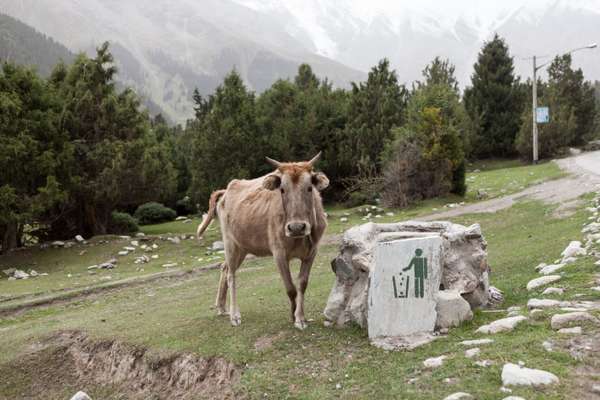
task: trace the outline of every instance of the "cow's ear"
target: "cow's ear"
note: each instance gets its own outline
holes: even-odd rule
[[[321,172],[317,172],[312,174],[312,184],[315,186],[318,191],[322,191],[323,190],[329,186],[329,180],[325,174]]]
[[[263,187],[266,189],[270,190],[274,190],[280,187],[281,183],[281,177],[277,175],[273,174],[266,176],[263,181]]]

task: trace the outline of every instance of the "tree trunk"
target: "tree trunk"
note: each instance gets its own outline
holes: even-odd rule
[[[20,243],[20,239],[18,236],[19,229],[16,221],[12,221],[4,225],[0,229],[1,236],[2,242],[2,246],[1,250],[3,254],[17,247]]]

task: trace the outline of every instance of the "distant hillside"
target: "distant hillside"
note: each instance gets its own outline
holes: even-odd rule
[[[61,60],[69,64],[74,58],[74,54],[64,46],[29,26],[7,15],[0,13],[0,61],[4,62],[8,61],[24,65],[35,66],[40,74],[47,77],[51,72],[53,67]]]

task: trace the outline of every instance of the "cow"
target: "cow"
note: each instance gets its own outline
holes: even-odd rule
[[[215,305],[218,315],[226,315],[225,307],[228,287],[230,291],[229,319],[232,325],[237,327],[241,322],[241,315],[238,306],[236,288],[236,272],[246,255],[251,254],[258,256],[273,256],[282,279],[291,304],[291,315],[295,327],[301,330],[305,329],[307,325],[304,313],[304,296],[307,288],[310,271],[317,252],[318,245],[327,226],[326,215],[323,208],[320,192],[329,185],[329,180],[325,174],[314,170],[314,166],[320,157],[321,152],[309,161],[297,162],[280,162],[267,157],[266,159],[276,170],[259,178],[248,180],[232,180],[224,190],[217,190],[210,195],[209,210],[198,227],[197,235],[200,240],[203,233],[217,214],[220,224],[225,252],[225,260],[222,266]],[[289,264],[292,259],[299,259],[301,264],[298,276],[298,291],[292,280]]]

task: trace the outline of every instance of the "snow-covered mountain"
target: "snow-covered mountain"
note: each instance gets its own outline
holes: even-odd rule
[[[600,0],[504,0],[500,2],[472,0],[154,0],[150,2],[142,0],[0,0],[0,11],[19,19],[64,44],[72,51],[89,51],[105,40],[109,40],[120,67],[120,79],[154,101],[174,119],[180,121],[191,116],[191,92],[195,86],[205,93],[212,91],[228,71],[235,67],[253,90],[261,91],[278,78],[294,76],[299,62],[309,62],[320,76],[326,76],[338,86],[347,86],[350,81],[364,79],[367,71],[383,57],[389,58],[401,81],[409,83],[419,78],[425,65],[436,56],[448,57],[456,66],[456,73],[462,87],[468,84],[474,63],[482,44],[497,32],[508,40],[518,74],[525,78],[530,76],[530,55],[549,56],[593,42],[600,42]],[[582,67],[588,79],[600,79],[600,50],[583,51],[574,56],[574,65]]]

